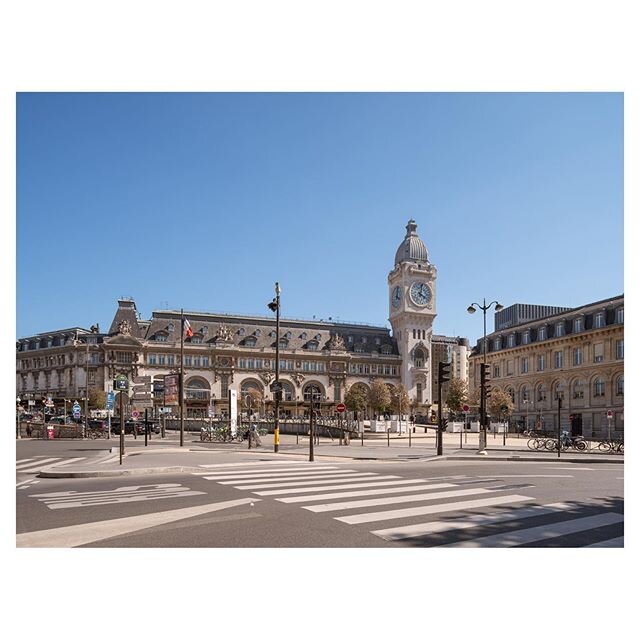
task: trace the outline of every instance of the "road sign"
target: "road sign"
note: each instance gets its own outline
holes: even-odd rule
[[[342,403],[341,403],[336,406],[336,411],[339,413],[344,413],[346,410],[346,405]]]
[[[149,375],[145,376],[138,376],[134,377],[133,382],[137,384],[151,383],[151,377],[152,376]]]
[[[208,417],[210,418],[214,417],[214,407],[211,405],[209,405],[208,408]]]
[[[464,403],[463,408],[462,406],[463,412],[467,413],[471,410],[470,409],[469,405],[465,404]]]
[[[608,410],[607,413],[607,417],[608,419],[612,419],[613,415],[613,414],[612,410]]]
[[[115,399],[115,394],[113,391],[109,391],[107,395],[107,401],[106,405],[107,410],[112,410],[113,408],[114,403]]]
[[[113,386],[114,390],[119,391],[127,391],[129,388],[129,381],[127,376],[121,374],[115,377],[113,381]]]
[[[81,408],[79,404],[75,402],[72,407],[72,410],[74,418],[76,418],[80,417],[81,412]]]
[[[270,391],[275,392],[280,391],[284,388],[282,382],[278,381],[275,381],[270,384]]]
[[[139,414],[140,413],[136,410],[133,410],[131,414],[133,419],[138,418]]]

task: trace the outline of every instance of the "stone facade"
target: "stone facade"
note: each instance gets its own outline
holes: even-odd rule
[[[607,411],[612,411],[611,432],[613,437],[622,438],[624,422],[624,296],[620,295],[531,321],[521,323],[487,335],[487,362],[490,367],[491,387],[505,390],[512,396],[515,406],[513,420],[520,424],[556,431],[558,416],[558,395],[562,398],[561,427],[586,437],[606,437],[609,431]],[[480,365],[483,361],[481,339],[473,350],[470,360],[470,385],[472,389],[479,387]]]

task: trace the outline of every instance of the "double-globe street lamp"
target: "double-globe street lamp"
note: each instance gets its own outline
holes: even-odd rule
[[[276,296],[267,306],[271,311],[276,313],[276,348],[275,371],[275,381],[271,388],[274,393],[275,407],[274,432],[274,452],[279,452],[279,407],[282,391],[279,379],[279,354],[280,332],[279,326],[280,314],[280,294],[281,290],[278,282],[275,282],[275,290]]]
[[[504,308],[498,301],[493,301],[486,305],[486,298],[483,298],[483,305],[473,302],[466,310],[471,314],[475,313],[475,307],[483,311],[483,360],[482,371],[486,370],[487,358],[486,335],[486,312],[494,304],[496,313]],[[481,427],[479,437],[479,441],[478,454],[486,455],[487,421],[486,392],[486,386],[481,383]]]

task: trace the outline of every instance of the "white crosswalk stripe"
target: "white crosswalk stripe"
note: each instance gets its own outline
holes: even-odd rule
[[[587,544],[587,548],[624,548],[624,537],[619,537],[615,538],[588,545]]]
[[[320,505],[308,506],[302,508],[314,512],[323,512],[353,509],[365,507],[426,501],[457,497],[490,493],[489,490],[482,488],[474,488],[455,491],[436,492],[407,496],[399,496],[333,503]]]
[[[351,515],[335,515],[333,519],[347,525],[362,525],[384,521],[399,520],[398,526],[369,531],[380,538],[392,542],[407,542],[426,546],[501,547],[536,544],[548,546],[554,539],[599,529],[597,536],[601,537],[611,530],[602,528],[613,525],[615,538],[589,545],[593,547],[624,547],[617,525],[623,522],[623,516],[610,511],[594,515],[593,511],[581,515],[574,504],[560,502],[546,505],[522,505],[535,499],[515,492],[534,485],[527,484],[505,485],[506,478],[544,478],[567,477],[554,474],[521,474],[482,476],[458,475],[411,479],[332,466],[276,467],[253,463],[235,463],[234,468],[220,468],[215,474],[208,470],[199,474],[208,479],[262,496],[273,496],[277,502],[297,505],[310,512],[317,514],[426,502],[431,504],[362,512]],[[538,518],[532,527],[524,528],[528,518]],[[539,518],[556,520],[543,526]],[[437,519],[440,514],[452,514],[456,516]],[[414,520],[426,517],[430,519],[420,522]],[[248,464],[255,465],[250,470],[244,467]],[[508,531],[493,533],[506,527]],[[579,545],[584,545],[584,534]],[[560,544],[568,543],[566,538]],[[472,537],[477,528],[478,534]]]
[[[87,459],[84,457],[75,457],[73,458],[44,458],[39,460],[31,461],[25,464],[24,460],[19,461],[16,465],[16,472],[23,473],[35,473],[54,466],[57,467],[67,465]]]
[[[574,519],[555,523],[551,526],[547,524],[527,529],[521,529],[494,535],[477,538],[442,546],[453,547],[490,547],[495,548],[508,547],[536,542],[613,524],[621,523],[625,518],[620,514],[610,512],[597,515]]]
[[[31,494],[29,497],[38,499],[51,509],[60,509],[142,501],[173,498],[180,498],[198,495],[207,495],[203,491],[194,491],[175,483],[160,484],[122,487],[112,490],[81,492],[73,491],[57,492],[41,494]]]

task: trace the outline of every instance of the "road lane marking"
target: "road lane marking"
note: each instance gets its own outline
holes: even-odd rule
[[[275,480],[282,478],[287,479],[292,479],[308,477],[316,477],[349,474],[357,473],[353,470],[346,469],[342,470],[336,469],[318,470],[310,470],[299,472],[266,473],[254,474],[238,474],[208,475],[204,476],[206,479],[242,481],[248,482],[257,481],[266,481],[272,478]]]
[[[549,475],[551,474],[538,475],[510,474],[512,475],[502,475],[480,476],[476,476],[479,478],[572,478],[575,476],[569,475]]]
[[[276,489],[265,491],[256,491],[256,495],[274,495],[293,494],[317,491],[327,489],[331,490],[386,486],[395,485],[407,485],[419,483],[424,483],[422,479],[383,481],[379,481],[388,478],[399,478],[399,476],[379,476],[375,481],[367,482],[359,482],[356,478],[356,483],[346,484],[328,487],[316,486],[310,487],[283,489]],[[292,483],[292,486],[297,487],[301,484],[330,484],[342,482],[339,479],[332,481],[327,481],[312,483]],[[252,487],[240,487],[243,489],[249,489]]]
[[[230,470],[215,472],[207,470],[193,472],[193,475],[206,475],[210,477],[219,477],[222,479],[238,477],[250,478],[253,477],[259,477],[264,474],[270,474],[275,475],[287,473],[293,473],[297,474],[306,473],[312,473],[316,471],[333,470],[340,470],[335,466],[319,466],[312,469],[302,470],[298,467],[272,469]]]
[[[316,513],[360,508],[372,506],[379,506],[393,504],[398,504],[412,502],[419,502],[490,493],[488,489],[476,488],[474,489],[464,489],[456,491],[446,491],[431,493],[425,493],[417,495],[398,496],[352,501],[334,503],[310,506],[303,506],[302,508]]]
[[[619,537],[615,538],[588,545],[584,548],[624,548],[624,537]]]
[[[88,544],[98,541],[189,518],[216,511],[257,502],[260,498],[243,498],[239,499],[142,515],[68,526],[59,528],[29,532],[16,535],[16,546],[20,548],[70,548]]]
[[[53,458],[47,458],[33,462],[27,463],[28,464],[21,463],[16,465],[16,470],[21,471],[25,469],[31,469],[31,467],[48,466],[44,463],[50,463],[62,459],[55,457]]]
[[[315,463],[310,463],[306,461],[301,461],[289,460],[285,461],[281,460],[264,460],[262,461],[246,462],[226,463],[204,464],[197,465],[200,467],[210,469],[216,468],[237,467],[244,467],[268,465],[301,465],[308,464],[312,465]]]
[[[277,501],[285,503],[294,503],[315,501],[325,499],[380,495],[421,491],[428,489],[452,488],[459,485],[448,483],[431,484],[425,483],[417,485],[400,487],[373,489],[367,489],[356,491],[352,491],[332,493],[326,493],[303,496],[297,496],[285,498],[276,498]]]
[[[276,483],[272,482],[263,484],[242,486],[235,486],[235,488],[246,490],[261,489],[274,489],[284,487],[300,487],[308,485],[313,485],[336,484],[347,481],[353,478],[355,481],[372,479],[374,475],[376,480],[398,478],[401,476],[389,475],[380,476],[375,473],[361,473],[348,476],[343,476],[337,479],[326,479],[310,480],[291,482],[282,482]]]
[[[550,539],[622,522],[625,518],[619,514],[610,512],[603,514],[574,519],[557,523],[543,525],[527,529],[522,529],[460,542],[441,546],[450,547],[484,547],[501,548],[536,542]]]
[[[412,517],[417,516],[454,511],[519,502],[529,500],[533,500],[534,498],[515,494],[507,496],[498,496],[491,498],[487,498],[419,507],[378,512],[373,512],[349,516],[338,517],[334,519],[349,524],[359,524],[378,521]]]
[[[377,475],[377,472],[357,472],[354,470],[310,473],[302,475],[297,474],[295,475],[271,476],[247,479],[238,479],[222,481],[214,477],[205,476],[206,479],[216,480],[219,484],[226,485],[241,485],[250,484],[258,482],[268,483],[272,483],[303,480],[342,478],[346,479],[350,477],[368,476]]]
[[[124,487],[108,491],[88,492],[78,492],[72,491],[41,494],[32,494],[28,497],[36,498],[50,509],[74,508],[110,504],[116,504],[160,499],[179,498],[206,494],[201,491],[194,491],[175,483],[147,485]]]
[[[482,514],[469,516],[450,521],[443,520],[371,531],[374,535],[390,541],[396,541],[424,536],[430,534],[469,528],[538,516],[567,511],[574,507],[569,503],[554,503],[542,506],[536,505],[529,507],[522,507],[512,511],[495,513],[486,515]]]

